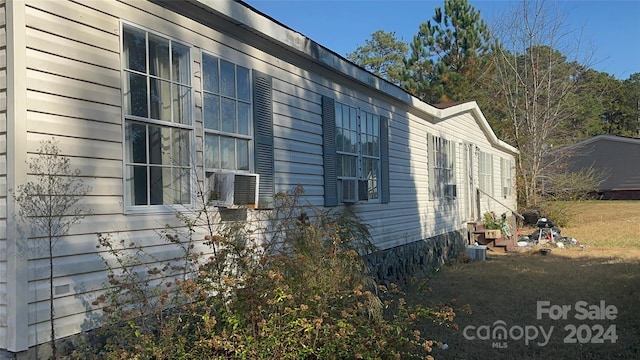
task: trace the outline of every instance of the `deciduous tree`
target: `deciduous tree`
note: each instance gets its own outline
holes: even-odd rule
[[[70,159],[62,155],[57,142],[53,139],[41,142],[36,155],[27,164],[31,180],[17,187],[14,197],[19,206],[18,215],[26,220],[31,226],[32,235],[38,239],[32,241],[45,241],[46,245],[37,249],[46,248],[49,262],[49,291],[50,331],[53,359],[57,359],[56,335],[54,320],[54,284],[53,251],[57,242],[68,234],[71,227],[81,221],[85,215],[91,212],[78,204],[90,191],[89,187],[85,186],[78,169],[72,169]]]
[[[508,16],[503,17],[497,28],[497,40],[494,45],[495,63],[495,79],[505,100],[504,106],[512,131],[510,139],[520,151],[518,162],[519,190],[519,200],[522,205],[536,205],[541,194],[540,185],[544,177],[549,176],[552,168],[546,156],[562,139],[562,125],[575,117],[577,110],[574,96],[578,79],[587,67],[582,65],[576,60],[580,53],[579,49],[567,44],[576,44],[575,40],[566,38],[570,34],[563,29],[564,18],[543,2],[534,2],[524,1]]]

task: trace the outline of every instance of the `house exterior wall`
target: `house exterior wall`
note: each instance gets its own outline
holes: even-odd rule
[[[336,69],[347,62],[336,60],[336,68],[326,65],[333,59],[315,59],[300,49],[283,47],[278,41],[265,41],[264,33],[236,26],[208,6],[225,13],[252,14],[250,10],[235,2],[196,1],[191,5],[207,9],[206,20],[195,21],[152,2],[134,1],[90,1],[84,2],[27,0],[23,5],[25,28],[12,30],[23,33],[25,62],[22,72],[25,79],[24,102],[26,120],[15,136],[26,140],[16,158],[32,159],[41,141],[53,138],[58,142],[62,154],[70,158],[72,167],[80,169],[83,181],[93,189],[81,204],[94,211],[54,247],[55,314],[58,338],[94,328],[98,309],[91,303],[108,275],[98,256],[96,233],[112,233],[145,245],[159,259],[171,259],[170,246],[159,239],[156,230],[168,223],[175,223],[175,213],[153,209],[133,209],[125,205],[123,90],[121,54],[121,34],[123,22],[189,45],[193,101],[191,111],[194,121],[192,138],[198,159],[203,157],[202,84],[202,53],[211,54],[272,77],[274,172],[275,191],[287,191],[298,185],[304,186],[306,199],[316,206],[325,206],[325,192],[323,152],[323,97],[385,117],[389,125],[389,202],[371,201],[348,205],[369,224],[375,244],[382,249],[391,249],[465,229],[465,222],[478,217],[474,201],[468,201],[478,183],[478,150],[493,154],[493,190],[498,193],[500,185],[500,157],[513,158],[516,151],[497,140],[474,103],[463,104],[441,111],[420,102],[386,83],[376,87],[357,79],[360,70],[347,64],[342,74]],[[17,269],[11,270],[15,288],[25,288],[26,308],[8,309],[0,296],[0,313],[16,310],[15,323],[23,319],[28,325],[28,334],[21,344],[11,346],[2,341],[10,337],[0,321],[0,347],[16,351],[48,341],[49,322],[48,301],[48,259],[40,249],[38,234],[33,234],[27,242],[30,250],[25,262],[26,277],[17,276]],[[458,190],[456,199],[432,198],[429,193],[428,134],[451,140],[456,150],[454,169]],[[505,212],[506,208],[492,200],[482,199],[481,211]],[[267,30],[290,36],[289,31],[263,18],[270,26]],[[473,166],[468,173],[465,152],[471,155]],[[0,186],[0,199],[6,204],[6,186]],[[510,206],[516,205],[513,195],[501,201]],[[0,129],[0,145],[6,142],[6,129]],[[26,169],[15,163],[22,177],[27,178]],[[0,231],[0,256],[6,239]],[[0,230],[6,221],[0,206]],[[0,259],[0,271],[6,260],[6,256]],[[188,9],[190,2],[179,5]]]
[[[7,240],[7,199],[8,195],[7,188],[7,120],[6,111],[7,107],[6,98],[6,79],[7,75],[6,56],[6,29],[5,4],[4,0],[0,0],[0,349],[6,348],[7,328]]]

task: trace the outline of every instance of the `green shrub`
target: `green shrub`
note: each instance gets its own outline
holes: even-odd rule
[[[541,204],[541,211],[544,216],[550,220],[554,222],[555,226],[562,227],[568,226],[571,220],[575,217],[576,213],[572,207],[570,202],[560,201],[551,201]]]
[[[180,250],[181,255],[161,267],[145,253],[145,249],[134,244],[113,240],[108,236],[100,236],[100,246],[107,250],[104,260],[110,271],[108,292],[93,303],[102,305],[105,312],[104,324],[92,345],[75,351],[75,358],[126,359],[397,359],[425,358],[435,343],[425,339],[413,327],[417,320],[428,317],[451,322],[453,313],[407,306],[396,288],[378,287],[368,274],[363,256],[376,249],[371,243],[368,228],[355,214],[346,210],[328,211],[301,204],[302,189],[298,188],[291,194],[277,194],[275,209],[257,222],[222,222],[207,211],[183,219],[186,226],[182,231],[167,228],[161,235]],[[203,238],[211,250],[207,254],[196,252],[196,229],[203,225],[209,231]],[[263,225],[254,229],[256,223]]]

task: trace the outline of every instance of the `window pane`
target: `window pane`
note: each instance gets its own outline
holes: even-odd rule
[[[220,118],[220,112],[219,114],[220,107],[219,100],[220,100],[219,96],[204,93],[204,105],[203,103],[204,110],[204,125],[206,129],[219,130]]]
[[[238,102],[238,126],[237,133],[244,135],[249,135],[250,111],[250,106],[246,103]]]
[[[236,119],[235,106],[235,101],[226,98],[222,98],[222,131],[231,133],[235,133],[235,123]]]
[[[130,163],[139,163],[146,164],[146,126],[142,124],[130,122],[127,122],[126,127],[126,135],[125,133],[126,141],[126,161]]]
[[[136,71],[146,73],[146,41],[145,32],[136,29],[125,27],[124,30],[123,40],[124,60],[126,68]]]
[[[190,85],[190,79],[189,48],[176,42],[172,42],[172,54],[173,76],[172,80],[180,83]]]
[[[150,187],[149,185],[150,201],[150,205],[162,205],[164,202],[164,190],[163,171],[162,167],[151,166],[153,167],[149,167],[149,172],[150,180],[149,178]]]
[[[352,153],[357,153],[357,146],[358,142],[357,137],[357,132],[355,131],[351,131],[350,136],[351,134],[350,141],[350,147],[348,151]]]
[[[171,79],[170,74],[169,49],[169,41],[149,33],[149,73],[160,78],[169,80]]]
[[[380,153],[379,146],[378,138],[379,137],[371,135],[370,137],[371,155],[374,156],[379,157]]]
[[[191,125],[191,92],[189,87],[184,86],[174,85],[173,88],[173,95],[175,99],[174,101],[173,108],[174,113],[173,116],[173,121],[180,124]]]
[[[190,150],[189,131],[180,129],[173,129],[173,136],[172,147],[173,149],[172,162],[174,165],[185,166],[190,166]]]
[[[176,203],[187,204],[191,203],[191,173],[189,169],[176,169],[179,175],[180,189],[180,201]]]
[[[219,84],[218,63],[218,59],[214,57],[206,55],[203,55],[203,62],[202,66],[203,70],[203,86],[205,91],[211,91],[209,92],[219,93]]]
[[[170,148],[171,142],[171,128],[155,126],[149,125],[149,164],[171,164],[171,160],[172,156]]]
[[[169,82],[156,79],[150,79],[150,98],[151,118],[167,121],[171,121],[171,87]]]
[[[345,141],[342,128],[338,127],[337,129],[336,127],[336,147],[337,151],[344,151],[345,145]]]
[[[336,102],[335,115],[335,122],[336,128],[341,128],[343,127],[342,120],[342,105],[337,103]]]
[[[356,177],[356,163],[357,157],[339,154],[338,157],[338,176],[351,177]]]
[[[235,65],[227,61],[221,60],[220,72],[221,74],[221,94],[227,96],[236,98],[235,85]]]
[[[126,166],[126,201],[128,205],[147,205],[147,167],[143,166]]]
[[[205,167],[210,168],[220,168],[219,161],[219,136],[215,135],[206,135],[205,140]]]
[[[245,140],[237,139],[237,170],[249,170],[249,141]]]
[[[349,107],[349,114],[350,124],[349,126],[352,131],[357,131],[357,109],[355,108]]]
[[[237,94],[237,98],[241,100],[250,101],[250,89],[249,70],[243,67],[237,66],[237,85],[238,89]]]
[[[343,128],[348,129],[349,129],[350,124],[350,120],[349,107],[345,106],[344,106],[342,108],[342,124]]]
[[[235,142],[233,138],[225,137],[220,137],[221,145],[221,168],[226,169],[235,169]]]
[[[124,86],[124,93],[125,101],[124,105],[126,114],[135,116],[146,117],[148,116],[147,100],[147,78],[144,76],[131,73],[127,73],[127,80]]]
[[[380,124],[380,120],[379,116],[375,116],[374,119],[372,126],[372,134],[377,137],[379,137]]]

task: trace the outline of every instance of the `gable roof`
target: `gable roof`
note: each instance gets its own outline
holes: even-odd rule
[[[383,79],[356,65],[340,55],[281,23],[244,2],[228,0],[185,0],[198,8],[199,12],[188,12],[192,17],[196,16],[202,21],[206,18],[206,14],[214,12],[220,14],[236,25],[257,34],[266,40],[275,43],[324,67],[340,74],[390,97],[409,105],[418,112],[430,117],[443,120],[466,113],[471,113],[474,117],[491,143],[495,146],[516,155],[519,151],[514,147],[498,139],[475,101],[451,105],[441,108],[428,104],[410,94],[403,89]],[[153,0],[172,10],[186,12],[184,5],[171,0]]]
[[[592,137],[564,147],[555,150],[549,153],[550,155],[559,152],[568,151],[589,145],[596,142],[603,141],[607,141],[640,145],[640,138],[636,138],[623,136],[613,135],[598,135],[593,137]]]

